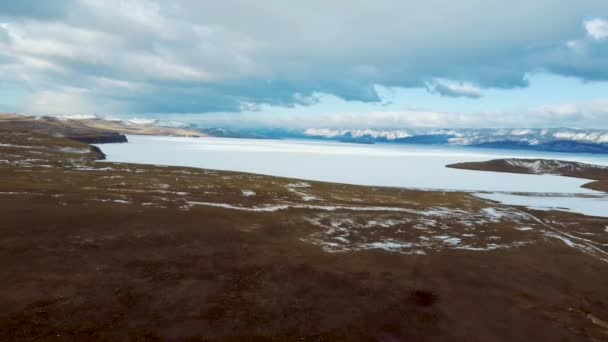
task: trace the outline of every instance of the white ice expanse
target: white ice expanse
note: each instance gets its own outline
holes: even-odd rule
[[[457,147],[376,144],[368,145],[314,141],[240,139],[218,138],[189,138],[142,136],[128,136],[129,144],[107,144],[100,146],[111,162],[123,162],[197,167],[210,169],[238,171],[311,180],[364,185],[450,190],[558,193],[592,193],[593,191],[579,187],[588,181],[578,179],[545,175],[541,176],[461,170],[446,168],[447,164],[469,161],[481,161],[506,157],[565,159],[608,165],[608,157],[580,156],[565,154],[537,153]]]
[[[531,208],[539,210],[556,210],[569,211],[591,216],[608,217],[608,197],[603,195],[584,197],[574,197],[566,195],[554,195],[550,196],[536,195],[523,195],[503,193],[478,193],[476,196],[509,205],[525,206]]]
[[[99,147],[107,154],[107,161],[149,164],[182,166],[221,170],[237,171],[318,181],[363,185],[429,189],[492,192],[522,192],[572,194],[598,194],[597,192],[579,187],[587,180],[556,176],[498,173],[445,168],[447,164],[503,158],[538,158],[570,160],[596,164],[608,165],[608,157],[604,156],[484,149],[465,147],[383,144],[367,145],[320,141],[237,139],[225,138],[186,138],[130,135],[128,144],[105,144]],[[561,206],[574,210],[573,205],[565,205],[563,201],[583,201],[579,197],[564,197]],[[608,212],[607,201],[601,200],[596,204]],[[556,206],[547,202],[549,207]]]

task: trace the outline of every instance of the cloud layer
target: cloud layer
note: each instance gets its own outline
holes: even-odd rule
[[[363,112],[331,112],[316,114],[305,113],[286,115],[280,112],[268,113],[247,112],[230,114],[186,115],[180,118],[205,127],[254,128],[275,128],[304,129],[308,128],[357,129],[374,128],[378,129],[423,128],[525,128],[533,127],[540,128],[560,128],[565,127],[594,129],[608,127],[608,101],[596,101],[588,103],[569,103],[528,108],[517,111],[482,111],[469,113],[425,110],[408,109],[400,110],[375,110]]]
[[[371,102],[381,100],[374,86],[426,88],[437,94],[475,99],[483,96],[484,89],[527,87],[527,73],[542,71],[589,80],[608,80],[608,17],[608,2],[604,0],[514,0],[509,2],[496,0],[434,0],[423,2],[411,0],[385,0],[366,2],[310,0],[304,3],[276,0],[261,1],[229,0],[220,2],[202,1],[119,0],[109,1],[84,0],[0,1],[0,72],[3,76],[0,90],[19,90],[27,94],[22,110],[35,113],[95,112],[102,113],[195,113],[236,111],[264,104],[286,106],[315,104],[317,93],[332,94],[347,100]]]
[[[475,99],[483,97],[482,90],[475,86],[469,83],[459,82],[461,83],[453,82],[446,80],[438,79],[427,83],[427,88],[431,93],[435,93],[443,96],[458,97],[463,97]]]

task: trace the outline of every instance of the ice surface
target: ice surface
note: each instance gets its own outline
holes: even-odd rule
[[[546,209],[563,208],[589,215],[608,216],[608,198],[600,193],[579,187],[587,180],[549,175],[528,175],[464,170],[445,168],[447,164],[505,158],[539,158],[569,160],[595,164],[608,165],[608,156],[563,154],[509,150],[477,149],[468,147],[383,144],[366,145],[319,141],[276,140],[214,138],[187,138],[144,136],[128,136],[129,144],[104,144],[102,148],[109,162],[121,162],[198,167],[209,169],[237,171],[318,181],[363,185],[480,192],[550,193],[555,196],[526,196],[500,193],[492,194],[480,194],[483,198],[495,200],[512,205],[523,205]],[[293,183],[294,192],[306,187],[307,183]],[[563,194],[596,194],[588,197],[571,197]]]
[[[212,169],[238,171],[322,181],[366,185],[455,190],[478,191],[579,193],[590,193],[594,191],[579,188],[586,180],[556,176],[497,173],[444,168],[447,164],[470,161],[482,161],[490,159],[516,157],[521,158],[530,157],[574,159],[585,162],[608,164],[608,157],[592,157],[517,151],[490,150],[461,147],[437,147],[381,144],[373,145],[362,145],[342,143],[309,141],[212,138],[186,138],[143,136],[129,136],[129,144],[105,144],[102,148],[110,162],[125,162],[198,167]]]
[[[501,193],[482,193],[475,196],[509,205],[517,205],[524,206],[540,210],[557,210],[570,211],[591,216],[608,217],[608,196],[600,195],[594,196],[550,195],[552,196],[536,195],[524,195]]]

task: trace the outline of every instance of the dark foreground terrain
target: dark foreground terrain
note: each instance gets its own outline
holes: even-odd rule
[[[468,162],[449,165],[447,167],[459,169],[512,173],[533,174],[548,174],[593,180],[592,182],[583,185],[582,187],[599,191],[608,192],[608,167],[569,161],[538,159],[497,159],[483,162]]]
[[[464,193],[417,191],[308,182],[247,174],[193,169],[93,162],[101,155],[86,144],[13,129],[0,132],[0,341],[43,340],[189,340],[432,341],[608,341],[608,220],[562,212],[539,212],[487,202]]]

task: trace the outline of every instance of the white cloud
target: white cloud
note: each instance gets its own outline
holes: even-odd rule
[[[41,58],[71,60],[86,61],[95,63],[109,57],[108,53],[112,51],[116,52],[118,48],[126,48],[121,44],[121,39],[107,33],[59,23],[45,23],[34,21],[19,23],[12,23],[5,25],[4,29],[8,38],[6,49],[17,56],[35,56]]]
[[[45,115],[79,113],[87,113],[93,111],[95,107],[94,105],[86,100],[85,90],[70,90],[66,89],[60,92],[45,91],[35,94],[30,100],[28,107],[28,113],[43,115]]]
[[[315,105],[317,93],[332,94],[350,101],[381,101],[375,86],[427,88],[439,95],[478,99],[490,88],[527,87],[525,76],[530,71],[542,70],[586,80],[608,80],[605,41],[592,41],[606,38],[606,20],[594,19],[581,23],[581,18],[608,12],[608,0],[569,1],[541,0],[485,1],[472,0],[454,1],[381,0],[369,2],[310,0],[304,4],[274,0],[263,1],[233,0],[218,2],[191,0],[131,0],[109,1],[83,0],[45,0],[44,4],[34,1],[0,1],[0,71],[5,79],[37,94],[58,94],[68,87],[80,87],[90,90],[87,101],[91,107],[102,107],[118,98],[129,111],[138,114],[237,111],[265,104],[278,106]],[[82,102],[66,100],[60,107],[69,110],[68,103],[74,103],[73,111],[83,110]]]
[[[379,110],[364,112],[337,112],[315,113],[301,112],[297,114],[284,115],[283,111],[271,112],[245,112],[237,114],[213,114],[199,115],[195,114],[175,115],[172,119],[198,124],[204,127],[248,128],[277,127],[295,129],[320,128],[337,129],[382,129],[389,128],[396,129],[419,128],[531,128],[568,127],[591,128],[608,127],[608,100],[585,103],[567,103],[526,108],[520,110],[498,111],[479,111],[467,113],[460,112],[438,111],[412,109],[394,110]]]
[[[596,18],[597,19],[588,20],[584,22],[584,26],[589,36],[596,40],[600,40],[608,38],[608,22],[602,19]]]
[[[427,82],[427,89],[432,93],[436,93],[443,96],[458,97],[464,97],[477,99],[483,96],[481,89],[470,83],[466,82],[455,82],[450,80],[440,79],[436,79],[431,82]]]
[[[94,81],[98,84],[96,86],[106,90],[129,91],[135,92],[143,90],[145,88],[145,84],[136,82],[132,82],[109,78],[103,77],[93,77]]]
[[[96,103],[95,98],[88,89],[70,87],[66,87],[53,91],[42,91],[34,93],[30,98],[25,110],[28,114],[41,115],[58,115],[81,114],[110,113],[126,109],[112,101],[107,101],[102,104]]]
[[[531,111],[532,114],[542,116],[547,116],[556,119],[572,118],[578,116],[581,112],[581,106],[574,104],[560,104],[558,105],[547,105],[534,108]]]

